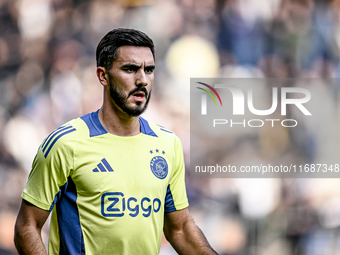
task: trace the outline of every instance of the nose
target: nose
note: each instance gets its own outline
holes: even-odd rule
[[[138,70],[138,71],[136,75],[136,85],[139,86],[143,86],[143,87],[148,85],[148,81],[147,76],[144,70],[142,69]]]

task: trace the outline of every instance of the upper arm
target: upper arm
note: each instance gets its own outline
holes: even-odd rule
[[[50,212],[39,208],[35,206],[24,200],[22,200],[21,208],[20,208],[19,212],[15,226],[15,231],[14,242],[16,247],[19,254],[32,254],[47,255],[46,250],[41,237],[41,230],[48,217]]]
[[[185,179],[185,168],[183,151],[181,143],[178,137],[175,137],[174,142],[174,150],[173,169],[172,174],[170,179],[166,196],[165,206],[164,225],[164,231],[166,238],[170,237],[173,231],[183,231],[183,230],[187,223],[193,222],[190,214],[188,208],[188,201],[186,192]]]
[[[16,223],[16,230],[18,230],[23,227],[33,227],[39,230],[41,230],[41,229],[46,221],[50,213],[50,212],[39,208],[31,204],[23,199],[22,202],[18,215]]]

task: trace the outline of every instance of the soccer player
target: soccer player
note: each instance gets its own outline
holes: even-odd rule
[[[99,110],[70,121],[52,132],[42,143],[32,164],[32,169],[22,195],[22,202],[15,228],[15,243],[19,254],[47,254],[41,238],[41,229],[52,211],[49,239],[48,254],[134,255],[139,254],[159,254],[163,230],[167,239],[179,254],[216,254],[210,246],[202,233],[194,223],[189,213],[184,180],[184,164],[182,148],[179,139],[173,132],[139,117],[147,107],[151,94],[155,67],[153,42],[147,35],[137,30],[120,28],[111,31],[105,35],[98,45],[96,53],[97,65],[97,76],[104,89],[103,104]]]

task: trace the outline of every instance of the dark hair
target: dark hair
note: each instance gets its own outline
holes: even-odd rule
[[[153,41],[144,33],[140,31],[134,29],[122,28],[118,28],[112,30],[105,35],[101,40],[98,45],[96,51],[96,55],[97,67],[101,66],[106,68],[107,70],[111,69],[114,60],[118,59],[119,55],[119,50],[118,52],[119,47],[127,45],[145,47],[149,47],[155,60],[154,46]]]

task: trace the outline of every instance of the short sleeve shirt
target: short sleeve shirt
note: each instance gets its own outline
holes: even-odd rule
[[[37,153],[26,185],[22,194],[23,199],[44,210],[52,211],[49,242],[49,254],[159,254],[163,228],[164,213],[183,209],[188,206],[184,177],[185,173],[182,147],[178,137],[172,132],[158,125],[151,123],[139,116],[141,133],[135,136],[127,137],[116,136],[107,132],[100,122],[96,111],[71,121],[55,130],[44,140]]]

